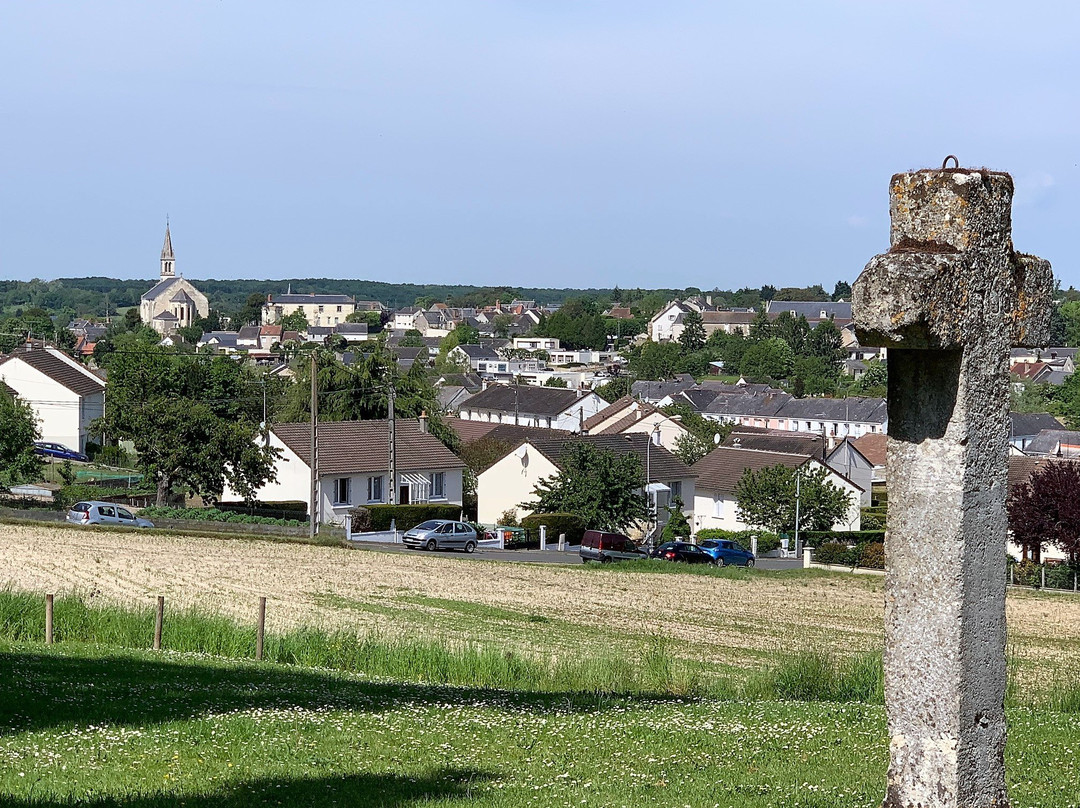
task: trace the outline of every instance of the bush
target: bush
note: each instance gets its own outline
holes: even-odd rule
[[[885,559],[884,544],[880,542],[867,542],[857,546],[856,550],[858,554],[858,566],[863,568],[876,569],[885,569]]]
[[[372,518],[370,510],[366,507],[361,506],[357,506],[350,509],[348,513],[351,523],[351,531],[354,533],[371,531]]]
[[[883,531],[886,527],[886,509],[882,507],[874,508],[862,508],[861,515],[861,526],[864,531]]]
[[[539,526],[545,525],[547,529],[547,540],[557,542],[560,534],[565,534],[567,544],[574,545],[580,545],[585,529],[583,521],[577,514],[565,513],[545,513],[543,514],[532,514],[522,519],[521,524],[531,536],[539,537]]]
[[[249,514],[226,511],[215,508],[191,508],[150,506],[141,510],[140,515],[149,518],[188,520],[226,523],[235,524],[256,524],[298,527],[307,523],[298,520],[256,516]]]
[[[397,530],[405,531],[428,520],[437,519],[458,520],[462,512],[462,506],[450,504],[413,504],[408,505],[373,505],[368,507],[371,517],[371,531],[390,531],[392,520]]]
[[[302,521],[308,521],[308,503],[303,501],[290,501],[268,502],[257,501],[252,504],[241,502],[218,503],[216,507],[220,510],[271,518],[290,519]]]
[[[826,543],[835,541],[845,544],[858,544],[866,542],[884,542],[885,530],[864,530],[862,531],[808,531],[800,533],[800,538],[804,546],[816,548]]]
[[[104,465],[125,468],[129,468],[134,465],[132,456],[127,452],[118,446],[107,446],[100,449],[92,459],[96,462]]]
[[[833,565],[856,566],[853,550],[841,543],[833,541],[822,544],[814,550],[813,559],[817,563]]]

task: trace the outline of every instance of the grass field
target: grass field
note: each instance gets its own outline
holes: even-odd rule
[[[310,546],[3,525],[0,534],[0,615],[0,805],[189,806],[351,805],[390,806],[791,806],[817,808],[880,805],[887,747],[883,708],[872,701],[785,701],[802,693],[799,664],[831,659],[856,666],[881,647],[881,579],[825,573],[718,570],[704,574],[492,563],[459,556],[386,554]],[[1080,689],[1070,670],[1080,653],[1080,602],[1070,596],[1012,593],[1009,602],[1012,679],[1008,770],[1013,806],[1072,808],[1080,804]],[[219,656],[250,656],[256,599],[270,596],[268,657],[292,664],[256,663]],[[78,593],[57,601],[57,645],[47,648],[38,641],[40,592]],[[134,650],[150,640],[152,597],[168,597],[165,639],[165,653]],[[835,670],[810,670],[810,683],[837,680]],[[593,692],[596,676],[622,691],[620,695]]]

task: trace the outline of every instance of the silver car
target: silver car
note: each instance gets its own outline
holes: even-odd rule
[[[460,549],[467,553],[473,553],[477,546],[477,534],[474,528],[462,522],[447,520],[428,520],[405,532],[402,542],[408,547],[426,549],[432,551],[442,549]]]
[[[68,512],[66,518],[67,523],[83,525],[113,525],[146,528],[154,527],[153,523],[145,518],[137,517],[126,507],[113,503],[98,501],[82,501],[74,504]]]

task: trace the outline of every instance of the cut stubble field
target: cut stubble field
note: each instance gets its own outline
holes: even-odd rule
[[[338,672],[165,651],[161,653],[64,641],[50,648],[16,634],[0,641],[0,802],[17,806],[116,805],[138,808],[183,804],[204,807],[325,804],[391,806],[691,805],[824,808],[879,805],[888,744],[882,707],[873,700],[808,702],[742,695],[702,698],[647,692],[593,693],[555,688],[501,689],[374,672],[361,666]],[[619,568],[503,563],[459,555],[390,553],[282,543],[0,524],[0,587],[12,592],[75,593],[92,608],[133,607],[145,612],[157,594],[167,597],[166,625],[190,609],[253,625],[259,595],[268,597],[268,630],[278,634],[308,628],[354,636],[427,641],[456,648],[497,648],[541,661],[647,654],[657,642],[715,680],[742,681],[804,651],[820,651],[835,659],[859,659],[881,651],[882,578],[811,571],[714,570],[705,574],[639,565]],[[1080,803],[1080,704],[1052,709],[1016,698],[1015,692],[1048,693],[1064,683],[1080,694],[1073,672],[1080,662],[1080,598],[1011,591],[1008,603],[1013,691],[1007,768],[1014,805],[1073,808]],[[23,608],[9,594],[6,608]],[[58,610],[58,622],[77,613]]]

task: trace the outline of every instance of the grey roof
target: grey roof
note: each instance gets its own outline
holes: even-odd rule
[[[161,312],[153,317],[154,320],[167,321],[178,321],[178,317],[171,312],[166,310]]]
[[[456,346],[461,352],[465,353],[468,358],[472,360],[496,360],[500,359],[499,355],[493,348],[488,345],[479,345],[465,344]]]
[[[1080,432],[1061,429],[1047,429],[1041,431],[1029,442],[1024,450],[1028,455],[1051,455],[1056,453],[1062,444],[1070,446],[1080,446]]]
[[[580,401],[582,397],[574,390],[526,385],[506,385],[499,384],[489,386],[487,390],[482,390],[469,400],[468,410],[487,410],[508,413],[518,412],[523,415],[556,416],[566,411]]]
[[[209,344],[213,342],[223,347],[237,347],[238,333],[229,331],[212,331],[210,332],[205,332],[200,338],[198,342],[199,345]]]
[[[559,467],[561,456],[574,444],[582,443],[611,451],[619,455],[633,454],[639,458],[643,472],[648,464],[650,482],[661,482],[693,478],[699,475],[663,446],[651,445],[650,436],[642,433],[626,433],[615,435],[565,435],[553,438],[529,437],[528,442]]]
[[[631,390],[634,396],[651,403],[657,402],[668,396],[674,396],[694,386],[694,381],[677,380],[675,381],[636,381],[632,383]]]
[[[339,323],[334,327],[337,334],[359,336],[368,334],[368,323]]]
[[[171,235],[169,226],[167,222],[166,232],[160,259],[173,259],[174,257],[173,248],[171,242]]]
[[[783,407],[792,399],[791,395],[781,391],[775,391],[763,394],[750,392],[719,393],[705,408],[703,412],[720,415],[739,416],[771,416],[778,415]]]
[[[170,299],[170,302],[189,303],[195,303],[185,290],[181,289]]]
[[[237,339],[256,339],[261,335],[261,330],[259,326],[251,325],[241,327],[237,333]]]
[[[356,301],[350,296],[338,294],[300,294],[289,293],[280,295],[268,295],[267,305],[284,304],[352,304]]]
[[[438,398],[440,406],[444,412],[456,411],[460,407],[462,403],[468,400],[472,395],[465,387],[456,385],[443,385],[438,388]]]
[[[809,301],[787,301],[773,300],[768,303],[767,312],[772,315],[777,315],[783,312],[794,312],[796,316],[800,315],[804,316],[809,320],[821,318],[821,312],[825,310],[826,316],[842,320],[850,320],[852,316],[851,302]]]
[[[180,279],[175,277],[162,280],[141,296],[141,299],[148,300],[153,300],[167,293],[174,284],[178,283]]]
[[[1035,436],[1044,430],[1060,430],[1064,427],[1055,417],[1048,413],[1015,413],[1010,413],[1011,425],[1011,433],[1012,437],[1029,436]]]
[[[849,397],[845,398],[789,398],[776,414],[782,418],[827,421],[840,421],[881,424],[887,420],[887,406],[885,400],[880,398]]]
[[[740,432],[738,426],[721,444],[726,447],[812,456],[821,460],[825,443],[822,435],[811,433],[778,431],[770,432]]]

